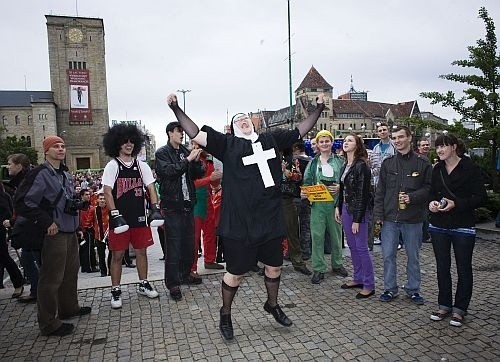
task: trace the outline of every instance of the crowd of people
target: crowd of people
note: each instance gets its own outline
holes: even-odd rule
[[[157,228],[165,262],[165,284],[171,298],[176,301],[183,300],[182,285],[204,283],[197,270],[199,250],[203,248],[204,268],[226,270],[221,282],[220,332],[225,340],[233,339],[232,304],[244,276],[260,262],[267,295],[263,308],[281,325],[290,327],[293,323],[277,302],[284,254],[289,258],[295,271],[311,278],[312,284],[321,284],[330,271],[345,279],[341,289],[358,289],[355,299],[369,299],[376,294],[372,251],[374,244],[381,244],[383,263],[383,291],[377,298],[382,302],[391,302],[403,291],[417,306],[426,303],[421,291],[420,252],[422,242],[432,242],[437,264],[438,307],[429,317],[436,322],[450,317],[450,326],[462,326],[473,290],[472,260],[475,238],[473,210],[486,201],[486,192],[477,167],[465,153],[463,143],[453,135],[444,133],[434,141],[439,162],[432,166],[427,156],[431,144],[427,138],[419,139],[414,151],[411,131],[405,126],[390,127],[385,123],[376,124],[380,142],[371,150],[366,148],[361,137],[353,133],[346,136],[340,149],[333,150],[334,137],[326,130],[318,131],[312,143],[315,156],[307,156],[302,139],[315,124],[324,107],[322,94],[316,101],[316,109],[294,129],[257,133],[251,119],[243,112],[234,116],[226,133],[220,133],[207,126],[200,128],[180,109],[175,95],[170,95],[167,101],[177,120],[166,125],[167,144],[156,151],[154,170],[137,158],[145,137],[134,125],[117,124],[110,128],[103,138],[104,150],[111,159],[102,172],[69,173],[63,162],[66,152],[64,140],[56,136],[45,137],[43,146],[46,162],[31,169],[27,156],[12,154],[7,161],[11,181],[0,188],[0,239],[1,282],[5,266],[15,289],[12,297],[23,303],[37,302],[39,327],[42,335],[63,336],[72,333],[74,325],[63,321],[73,316],[91,314],[91,308],[79,304],[76,285],[79,271],[111,278],[110,303],[112,309],[122,308],[121,285],[122,266],[136,267],[138,276],[137,293],[153,299],[160,295],[148,280],[148,249],[153,243],[151,228]],[[397,254],[402,244],[407,257],[405,284],[397,282]],[[454,300],[450,269],[451,247],[455,253],[458,281]],[[9,254],[7,240],[20,249],[24,276]],[[343,259],[344,239],[349,247],[353,272],[351,278]],[[21,223],[36,231],[29,246],[22,236]],[[193,140],[190,148],[183,144],[184,132]],[[30,280],[30,294],[24,295],[24,279]],[[129,250],[133,250],[136,264],[130,259]]]

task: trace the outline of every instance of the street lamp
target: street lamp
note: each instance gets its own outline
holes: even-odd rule
[[[290,24],[290,0],[287,1],[288,9],[288,55],[289,77],[289,116],[291,124],[291,129],[294,129],[294,121],[292,111],[292,73],[291,52],[291,45]]]
[[[185,114],[185,93],[190,92],[191,92],[191,90],[187,90],[181,89],[176,91],[179,92],[183,94],[183,110]]]

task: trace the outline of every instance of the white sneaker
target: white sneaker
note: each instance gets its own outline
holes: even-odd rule
[[[111,307],[114,309],[118,309],[122,308],[121,289],[112,289],[111,294],[112,294],[111,301]]]
[[[374,243],[372,244],[377,245],[381,245],[381,240],[377,237],[374,238]]]
[[[159,295],[157,291],[153,289],[153,288],[147,280],[140,283],[137,291],[138,291],[139,294],[144,295],[150,298],[157,298]]]

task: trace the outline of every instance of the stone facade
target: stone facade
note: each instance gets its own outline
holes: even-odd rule
[[[52,92],[44,91],[0,91],[0,117],[1,123],[5,128],[3,136],[8,137],[15,136],[19,139],[28,141],[29,145],[35,149],[38,153],[38,162],[41,163],[44,159],[44,155],[42,151],[42,143],[45,136],[57,134],[56,115],[56,105],[55,105]],[[5,163],[5,160],[0,161]]]
[[[91,18],[56,16],[47,15],[47,28],[51,87],[54,94],[54,100],[57,105],[57,132],[65,140],[67,148],[67,156],[66,163],[71,170],[83,168],[103,168],[108,159],[105,155],[102,146],[102,136],[109,128],[105,55],[104,29],[103,20],[98,18]],[[89,71],[89,93],[91,113],[91,120],[79,122],[70,122],[70,107],[68,69],[85,69]]]

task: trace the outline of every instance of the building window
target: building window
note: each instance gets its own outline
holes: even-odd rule
[[[19,117],[17,114],[15,117],[15,125],[19,125],[20,123]]]
[[[26,142],[28,143],[28,147],[31,147],[32,146],[31,141],[31,137],[29,136],[26,137]]]
[[[70,60],[69,65],[69,69],[72,69],[72,63]]]
[[[86,69],[86,62],[82,62],[82,69]]]
[[[82,63],[80,62],[78,62],[78,69],[82,69]]]
[[[28,120],[28,125],[31,125],[32,123],[32,116],[30,115],[28,115],[27,122]]]

